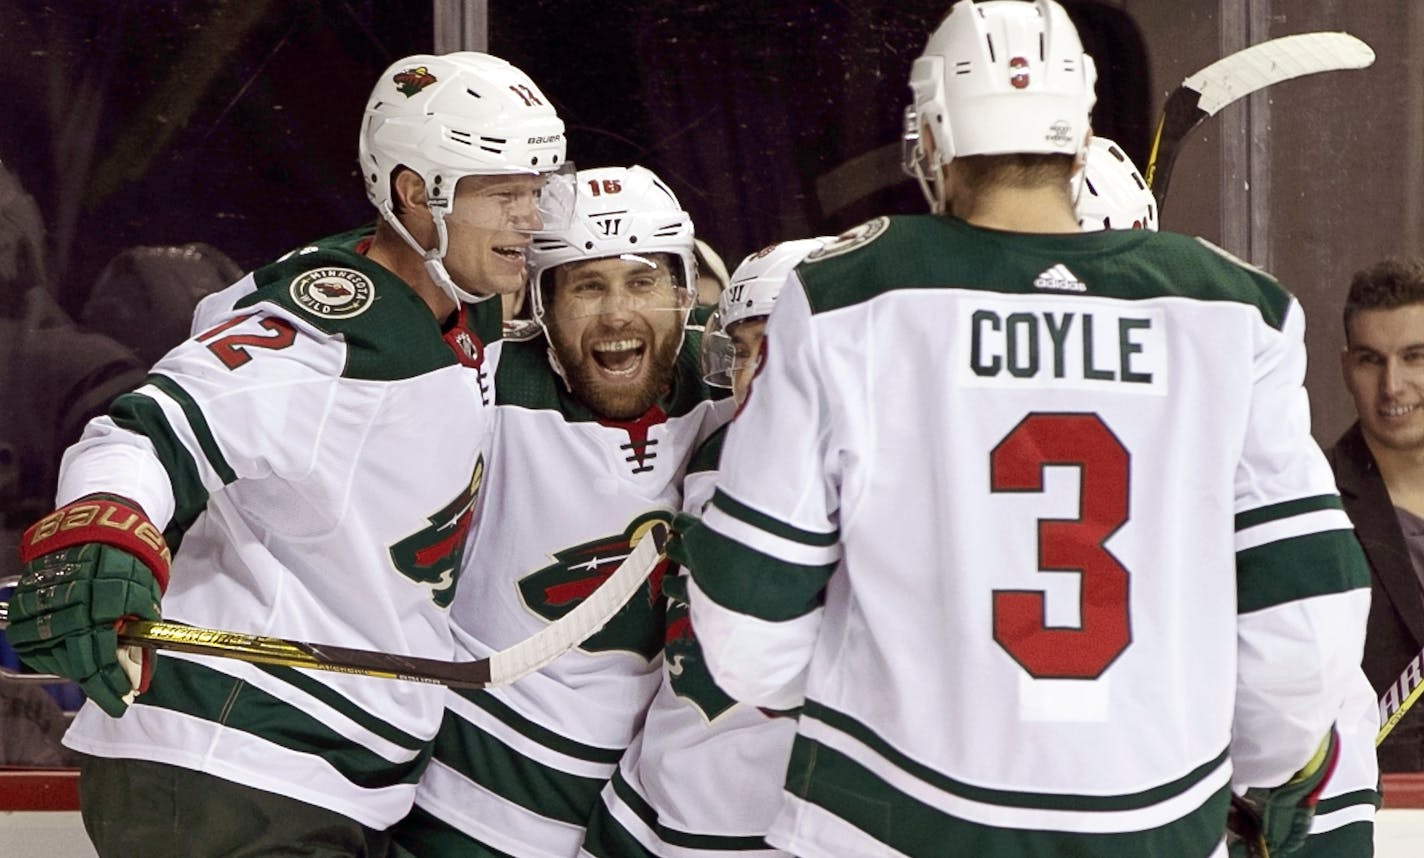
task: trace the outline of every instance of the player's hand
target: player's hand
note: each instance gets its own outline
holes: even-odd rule
[[[678,512],[672,521],[670,534],[664,552],[668,559],[685,569],[691,569],[691,558],[688,552],[684,536],[694,527],[700,525],[700,518],[690,513]]]
[[[169,553],[161,534],[136,505],[122,498],[98,494],[72,503],[46,516],[26,531],[19,546],[23,571],[10,602],[6,638],[25,664],[37,671],[62,675],[77,682],[86,695],[112,716],[121,716],[134,695],[147,689],[153,665],[151,652],[128,646],[121,653],[117,641],[117,625],[128,618],[160,620],[159,600],[168,580]]]
[[[1291,855],[1302,846],[1308,834],[1320,793],[1334,769],[1338,756],[1338,735],[1333,726],[1312,759],[1285,784],[1271,789],[1249,788],[1243,798],[1234,800],[1228,819],[1228,849],[1232,858],[1254,858],[1259,855],[1280,858]]]

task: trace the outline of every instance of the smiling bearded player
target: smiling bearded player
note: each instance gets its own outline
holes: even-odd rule
[[[462,657],[482,657],[531,636],[574,608],[612,572],[656,520],[668,521],[681,506],[683,479],[692,451],[729,416],[700,378],[697,337],[684,334],[695,282],[692,222],[669,189],[649,170],[633,166],[580,171],[573,226],[534,236],[528,294],[544,336],[506,342],[497,373],[494,441],[471,555],[451,612]],[[520,856],[574,855],[585,824],[660,682],[663,615],[660,568],[617,615],[583,645],[512,685],[490,690],[449,692],[433,761],[418,789],[416,809],[395,831],[397,844],[421,858],[497,854]]]

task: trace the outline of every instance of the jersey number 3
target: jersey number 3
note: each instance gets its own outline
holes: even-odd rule
[[[1006,435],[991,452],[991,491],[996,492],[1042,492],[1045,466],[1078,466],[1080,474],[1080,515],[1072,519],[1038,519],[1038,569],[1047,572],[1077,572],[1080,576],[1080,622],[1078,627],[1049,627],[1046,623],[1046,593],[1039,590],[994,590],[993,597],[994,639],[1034,678],[1092,679],[1098,677],[1127,648],[1132,637],[1129,610],[1129,573],[1103,544],[1128,519],[1129,452],[1096,414],[1031,413]]]

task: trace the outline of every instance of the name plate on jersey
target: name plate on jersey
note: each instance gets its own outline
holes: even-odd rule
[[[1165,318],[1161,309],[1126,301],[1084,297],[1047,301],[1040,295],[1025,296],[973,293],[960,298],[957,309],[955,374],[959,384],[970,387],[1093,389],[1118,393],[1164,396],[1168,388],[1169,366]]]

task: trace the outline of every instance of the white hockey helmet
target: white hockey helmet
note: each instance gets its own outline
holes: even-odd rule
[[[651,171],[641,166],[593,168],[577,171],[573,218],[565,228],[534,233],[530,250],[528,290],[535,319],[545,324],[553,278],[544,276],[555,268],[568,263],[622,256],[641,257],[662,252],[674,256],[674,286],[679,292],[679,308],[689,312],[695,296],[696,270],[693,221],[669,187]]]
[[[406,242],[424,256],[432,278],[457,300],[471,301],[483,299],[455,286],[442,265],[447,240],[444,220],[451,207],[459,179],[469,175],[531,175],[562,172],[562,177],[551,176],[539,200],[540,216],[546,228],[568,222],[572,193],[572,166],[567,164],[564,124],[542,92],[524,72],[499,57],[469,51],[438,55],[411,55],[398,61],[382,72],[367,102],[359,139],[359,159],[369,199]],[[437,248],[421,248],[395,216],[391,182],[393,171],[402,165],[422,177],[439,238]]]
[[[1157,203],[1145,180],[1132,162],[1116,143],[1106,138],[1094,137],[1087,153],[1080,190],[1075,205],[1080,226],[1086,231],[1139,228],[1154,231],[1158,229]]]
[[[713,314],[706,325],[702,339],[701,360],[704,380],[713,385],[726,388],[732,387],[732,376],[740,364],[729,331],[740,322],[769,315],[792,270],[811,252],[825,247],[833,240],[830,236],[786,241],[771,245],[746,257],[733,272]]]
[[[1092,59],[1083,50],[1077,31],[1062,6],[1052,0],[984,0],[960,0],[930,37],[921,56],[913,64],[910,77],[914,113],[933,138],[933,154],[924,149],[922,136],[905,166],[919,179],[930,205],[940,212],[944,205],[939,169],[958,156],[1014,153],[1080,154],[1086,144],[1095,96],[1096,71]]]

